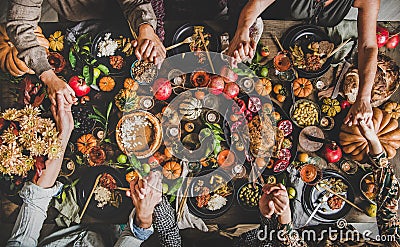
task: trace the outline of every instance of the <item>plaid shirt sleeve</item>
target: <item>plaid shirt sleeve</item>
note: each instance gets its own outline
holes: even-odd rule
[[[182,245],[178,227],[176,222],[175,211],[168,202],[167,197],[163,196],[162,200],[155,208],[153,215],[153,226],[155,230],[158,234],[160,243],[161,246],[174,247],[178,247]]]
[[[385,239],[389,239],[391,241],[385,242],[385,246],[400,246],[400,222],[397,216],[398,206],[398,201],[400,196],[399,191],[400,186],[393,169],[388,160],[385,152],[378,155],[370,157],[375,168],[374,171],[375,182],[378,189],[376,200],[377,204],[377,215],[376,217],[379,231],[381,235],[385,236]]]
[[[307,245],[299,236],[298,232],[293,231],[293,227],[292,223],[286,224],[280,224],[277,219],[275,214],[271,219],[269,219],[263,216],[260,216],[261,221],[260,228],[242,234],[239,238],[235,240],[234,245],[236,247],[278,247],[282,246],[301,247],[306,247]]]

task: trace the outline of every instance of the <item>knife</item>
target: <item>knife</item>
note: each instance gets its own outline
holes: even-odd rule
[[[305,134],[306,138],[312,141],[326,144],[331,144],[335,142],[333,141],[328,139],[324,139],[317,137],[307,134],[306,135]]]
[[[312,219],[313,219],[315,215],[318,211],[322,205],[323,203],[327,202],[330,195],[330,193],[326,193],[322,198],[321,200],[310,216],[307,221],[303,227],[307,226]]]
[[[352,66],[354,57],[357,50],[358,41],[356,40],[350,51],[348,55],[345,59],[344,62],[343,66],[333,92],[331,96],[332,99],[338,98],[337,97],[339,93],[340,86],[343,80],[345,75],[351,66]]]

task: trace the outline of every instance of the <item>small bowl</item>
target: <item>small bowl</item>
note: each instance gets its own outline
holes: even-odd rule
[[[365,199],[366,199],[370,202],[376,205],[376,202],[374,201],[368,197],[367,196],[365,193],[363,184],[366,178],[374,174],[371,172],[366,174],[365,174],[360,181],[360,186],[359,186],[361,193]]]
[[[137,81],[139,85],[148,85],[152,83],[157,77],[158,75],[158,71],[157,67],[155,67],[156,71],[155,69],[156,72],[154,76],[151,81],[152,82],[149,82]],[[135,76],[133,72],[133,70],[136,65],[138,61],[139,60],[136,60],[132,63],[130,71],[131,78],[135,80],[136,82]]]
[[[342,159],[342,160],[339,164],[340,169],[344,172],[349,175],[354,175],[358,170],[358,166],[357,162],[350,160],[346,159]]]
[[[253,183],[254,182],[249,182],[244,184],[239,188],[237,195],[237,200],[239,205],[246,210],[253,211],[258,210],[258,201],[256,205],[257,206],[252,206],[248,205],[245,201],[243,201],[240,197],[241,192],[245,187],[250,185],[253,191],[254,190]],[[260,198],[261,198],[262,192],[262,185],[258,183],[255,183],[255,184],[258,189]]]
[[[300,128],[304,128],[310,126],[314,126],[319,125],[319,124],[321,117],[321,111],[319,105],[314,102],[310,100],[306,99],[300,99],[293,104],[290,109],[290,117],[294,124]],[[300,125],[293,117],[294,112],[297,107],[302,103],[304,103],[307,102],[311,104],[316,108],[317,112],[317,118],[318,118],[315,124],[311,125]]]

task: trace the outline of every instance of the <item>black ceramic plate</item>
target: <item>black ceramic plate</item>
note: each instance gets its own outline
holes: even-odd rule
[[[111,76],[112,75],[120,75],[120,74],[129,72],[131,68],[132,63],[136,60],[136,55],[135,57],[134,53],[130,56],[127,57],[123,52],[119,49],[116,50],[115,55],[119,55],[123,57],[124,61],[124,64],[121,70],[116,69],[112,68],[109,61],[109,57],[99,57],[98,54],[98,46],[100,42],[100,41],[104,40],[105,34],[107,33],[111,33],[111,39],[114,39],[119,38],[120,34],[116,34],[111,31],[106,31],[99,33],[94,39],[92,44],[91,51],[92,55],[97,59],[100,64],[103,64],[109,68]],[[127,37],[126,35],[123,37]]]
[[[295,158],[297,154],[298,138],[299,134],[299,130],[287,114],[279,105],[272,101],[274,109],[277,112],[281,115],[281,120],[279,121],[285,120],[289,120],[292,122],[293,128],[293,132],[287,137],[285,138],[289,138],[292,142],[292,146],[290,149],[291,157],[289,161],[289,165],[292,163]],[[279,174],[286,170],[286,169],[282,171],[277,173],[272,170],[274,169],[271,169],[265,168],[262,174],[266,176]],[[280,123],[278,121],[276,124]]]
[[[321,222],[329,223],[330,222],[334,222],[346,216],[350,210],[352,206],[345,202],[343,202],[342,208],[335,210],[330,209],[326,202],[321,205],[321,206],[314,218],[315,219]],[[304,211],[310,216],[311,214],[319,203],[319,199],[323,197],[322,192],[318,191],[315,186],[305,185],[303,189],[302,199]],[[354,201],[355,197],[353,188],[349,182],[345,177],[334,171],[330,170],[323,170],[323,179],[336,178],[342,179],[342,181],[348,186],[347,193],[340,194],[350,201]]]
[[[327,41],[332,42],[327,34],[322,30],[316,26],[310,25],[304,25],[300,26],[297,26],[291,29],[284,34],[282,41],[283,46],[286,50],[290,51],[290,47],[292,47],[296,44],[300,46],[305,53],[309,53],[313,52],[307,48],[308,44],[312,42],[323,41],[323,40]],[[309,78],[316,78],[324,74],[330,67],[333,57],[331,57],[323,64],[320,70],[312,72],[303,70],[304,69],[299,69],[295,67],[300,77]]]
[[[123,175],[116,170],[108,166],[97,166],[95,167],[90,167],[85,170],[81,172],[80,180],[76,186],[77,190],[77,195],[78,203],[82,209],[83,208],[93,188],[97,176],[103,173],[107,173],[111,175],[117,182],[117,186],[122,187],[129,187]],[[102,208],[97,207],[97,203],[94,198],[94,194],[92,197],[89,204],[88,203],[87,213],[93,217],[98,218],[109,218],[114,216],[121,212],[125,212],[129,210],[133,207],[131,199],[126,196],[124,191],[118,191],[122,197],[122,201],[118,208],[107,204],[107,205]]]
[[[204,26],[204,32],[202,33],[208,33],[212,35],[209,39],[210,42],[208,47],[209,51],[214,52],[218,52],[219,45],[218,38],[215,32],[215,31],[205,24],[201,23],[187,23],[180,27],[175,33],[172,41],[172,45],[176,44],[183,41],[188,37],[193,35],[194,33],[194,27],[197,26]],[[184,44],[172,50],[174,54],[184,53],[186,52],[190,52],[190,49],[189,44]]]
[[[187,199],[189,211],[196,216],[205,219],[213,219],[218,217],[222,215],[228,211],[232,204],[234,199],[234,189],[233,184],[229,175],[225,172],[220,169],[215,170],[203,170],[194,178],[189,186],[190,186],[188,193],[189,198]],[[221,176],[224,180],[228,182],[228,186],[232,189],[232,193],[226,197],[227,201],[225,205],[220,209],[213,211],[210,210],[205,207],[201,208],[198,207],[196,197],[199,193],[195,191],[195,186],[199,180],[204,180],[204,186],[211,187],[210,181],[212,176],[215,175]]]

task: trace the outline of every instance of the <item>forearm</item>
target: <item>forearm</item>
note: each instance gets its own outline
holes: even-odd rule
[[[58,159],[47,160],[45,163],[45,169],[42,170],[42,173],[36,182],[37,185],[43,188],[49,188],[53,186],[57,178],[60,171],[63,159],[64,153],[66,149],[70,135],[71,131],[67,131],[59,134],[59,138],[61,143],[61,148],[62,152],[60,154],[60,158]]]
[[[259,15],[276,0],[250,0],[244,7],[241,12],[239,18],[236,32],[242,32],[249,29],[253,24],[256,20]]]
[[[37,246],[37,243],[43,223],[47,216],[47,209],[51,199],[59,191],[62,186],[62,184],[58,182],[54,187],[45,189],[30,182],[27,182],[19,193],[23,201],[21,208],[16,221],[10,238],[7,243],[7,246]]]
[[[370,99],[375,76],[377,67],[377,61],[378,49],[376,41],[376,25],[377,17],[379,9],[379,1],[373,0],[359,1],[355,1],[355,6],[358,7],[358,16],[357,20],[358,34],[358,64],[360,80],[360,84],[359,88],[358,99]]]
[[[26,63],[28,67],[32,69],[37,75],[41,75],[44,71],[51,70],[51,67],[47,59],[46,50],[40,46],[34,33],[34,30],[37,26],[40,19],[42,0],[9,0],[9,6],[7,14],[7,32],[12,43],[14,44],[18,51],[18,57]]]
[[[139,26],[146,23],[152,26],[154,30],[156,30],[157,24],[157,19],[151,4],[150,1],[144,0],[118,0],[121,7],[125,16],[130,23],[133,29],[137,33],[139,33]]]

